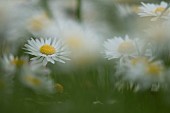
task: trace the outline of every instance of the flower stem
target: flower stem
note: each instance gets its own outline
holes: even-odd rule
[[[81,21],[82,20],[81,13],[82,8],[81,10],[82,6],[82,1],[81,0],[77,0],[77,4],[76,15],[78,20]]]
[[[53,16],[48,4],[48,0],[41,0],[41,5],[45,10],[48,16],[48,17],[52,18]]]

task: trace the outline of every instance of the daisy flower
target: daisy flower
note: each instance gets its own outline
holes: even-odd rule
[[[31,63],[27,64],[29,65],[25,65],[24,64],[23,69],[20,74],[19,79],[20,81],[24,86],[29,88],[36,92],[45,93],[51,93],[55,92],[55,84],[50,76],[49,76],[51,71],[46,67],[42,66],[31,65],[33,64]]]
[[[19,57],[21,58],[16,57],[11,54],[8,56],[6,55],[5,54],[1,60],[3,69],[5,70],[3,71],[9,72],[13,72],[18,68],[22,67],[24,64],[28,63],[28,61],[27,57]]]
[[[72,60],[70,63],[74,65],[90,64],[94,62],[95,60],[99,58],[99,54],[98,54],[101,49],[100,50],[101,45],[100,47],[102,40],[98,35],[97,36],[94,30],[89,27],[91,26],[86,26],[70,20],[67,20],[67,22],[63,21],[59,21],[58,24],[60,30],[59,32],[61,36],[62,37],[64,42],[67,46],[71,52],[72,53],[70,56]]]
[[[40,31],[44,28],[50,24],[50,20],[48,16],[44,11],[43,13],[41,13],[38,15],[34,16],[29,20],[28,25],[29,29],[33,31]]]
[[[36,36],[49,37],[55,37],[57,33],[58,28],[53,19],[50,18],[46,12],[42,11],[40,11],[38,10],[37,12],[29,17],[25,23],[25,26],[30,33]],[[57,36],[58,38],[58,35]]]
[[[129,81],[131,83],[137,84],[138,87],[136,88],[143,88],[145,89],[152,88],[152,85],[156,83],[157,84],[162,84],[164,82],[165,74],[165,68],[161,62],[162,61],[153,61],[145,57],[138,57],[134,58],[128,61],[127,64],[123,65],[125,66],[120,68],[125,71],[122,72],[124,73],[123,76],[124,79]]]
[[[131,73],[132,75],[132,76],[135,75],[135,71],[137,75],[138,74],[140,75],[141,74],[145,76],[158,77],[162,74],[163,70],[164,70],[163,67],[162,63],[159,61],[154,61],[154,62],[149,60],[148,58],[144,57],[139,57],[131,59],[128,65],[128,66],[130,70],[128,71],[133,72]],[[141,73],[137,73],[139,72],[143,72]],[[134,74],[132,74],[132,73],[134,73]]]
[[[39,76],[34,74],[30,74],[30,76],[28,73],[21,76],[21,82],[27,87],[37,92],[52,92],[50,93],[54,92],[54,84],[52,80],[53,79],[48,78],[50,77],[44,76]]]
[[[27,53],[31,55],[36,56],[30,59],[34,62],[32,63],[39,64],[43,64],[41,65],[46,66],[48,62],[50,62],[54,64],[56,60],[57,61],[58,61],[62,63],[65,63],[64,59],[65,60],[70,60],[66,57],[68,54],[68,50],[67,52],[66,47],[64,47],[62,42],[55,39],[47,38],[49,39],[38,38],[40,39],[33,39],[33,38],[30,40],[28,40],[28,44],[25,44],[25,48],[23,49],[27,50],[26,54]]]
[[[106,41],[105,41],[104,45],[105,51],[104,49],[104,53],[107,59],[109,60],[117,58],[133,57],[137,56],[138,54],[138,49],[137,44],[135,40],[136,39],[129,39],[128,35],[126,35],[125,38],[126,39],[124,39],[120,37],[114,37],[113,39],[109,39]]]
[[[144,17],[152,17],[151,20],[151,21],[155,21],[156,20],[161,16],[161,18],[166,19],[169,17],[170,12],[169,8],[162,16],[163,11],[164,12],[168,5],[167,3],[162,1],[160,4],[154,4],[148,3],[146,4],[142,2],[142,6],[140,7],[138,8],[140,8],[140,12],[138,14],[139,16]]]

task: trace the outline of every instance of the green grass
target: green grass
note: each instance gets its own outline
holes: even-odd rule
[[[103,68],[103,72],[100,68],[88,68],[76,70],[72,70],[69,72],[62,71],[59,67],[58,70],[52,72],[50,76],[58,83],[62,84],[64,88],[64,92],[60,94],[61,93],[49,94],[38,94],[29,89],[25,87],[17,81],[15,81],[10,92],[6,90],[1,90],[0,95],[0,113],[168,113],[170,109],[170,100],[168,96],[169,92],[160,91],[158,92],[143,91],[135,93],[133,91],[125,90],[121,92],[115,89],[112,83],[111,79],[113,75],[112,74],[113,69],[111,64],[106,63]],[[100,67],[100,65],[96,66]]]

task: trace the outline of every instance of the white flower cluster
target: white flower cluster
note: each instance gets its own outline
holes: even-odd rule
[[[168,5],[166,2],[162,2],[159,4],[161,5],[148,3],[146,4],[142,2],[142,6],[139,7],[138,15],[142,17],[151,17],[151,21],[156,21],[156,23],[154,22],[149,24],[149,28],[147,28],[142,36],[139,36],[142,38],[130,38],[126,34],[125,38],[119,37],[114,37],[113,39],[109,39],[104,43],[105,51],[104,49],[105,56],[108,60],[112,59],[116,61],[120,61],[117,63],[116,70],[117,68],[116,74],[118,78],[121,78],[121,81],[116,82],[115,85],[119,90],[128,82],[129,88],[134,91],[150,89],[149,90],[157,91],[160,89],[158,88],[163,88],[167,87],[167,80],[169,83],[169,76],[168,78],[169,68],[169,63],[168,65],[169,57],[169,50],[170,34],[168,30],[169,28],[169,23],[170,19],[169,14],[170,10]]]
[[[111,73],[111,76],[118,77],[120,81],[127,82],[134,91],[151,89],[155,91],[162,87],[165,88],[169,84],[170,78],[168,75],[170,71],[169,67],[170,65],[170,34],[169,30],[170,20],[170,11],[168,3],[162,1],[160,4],[142,3],[138,8],[127,5],[124,7],[120,4],[116,7],[120,18],[132,19],[136,19],[133,24],[126,22],[122,24],[126,24],[131,25],[125,34],[118,36],[119,33],[115,30],[112,34],[113,39],[108,39],[111,33],[107,35],[103,33],[99,33],[97,29],[92,25],[85,22],[78,22],[72,18],[69,18],[62,8],[57,9],[53,2],[56,1],[49,1],[49,10],[51,10],[51,14],[40,7],[37,6],[35,11],[31,10],[39,1],[34,2],[32,1],[28,2],[24,1],[20,2],[15,1],[11,3],[3,1],[4,2],[0,2],[0,15],[4,15],[0,19],[0,23],[5,24],[5,27],[0,27],[0,36],[2,36],[0,43],[4,47],[0,47],[3,56],[0,61],[1,66],[0,68],[5,74],[0,77],[0,86],[10,80],[17,79],[25,86],[37,92],[47,92],[54,93],[56,89],[62,92],[63,88],[60,84],[55,82],[50,75],[50,69],[59,71],[58,68],[59,67],[66,71],[73,68],[81,74],[80,68],[87,66],[87,67],[93,64],[97,67],[97,63],[103,63],[104,59],[102,57],[116,62],[115,68],[117,72]],[[143,18],[145,17],[152,17],[148,20]],[[99,23],[97,26],[106,27]],[[4,5],[8,5],[9,8],[4,8]],[[20,74],[16,78],[15,74]],[[136,14],[136,16],[131,17],[132,15]],[[24,8],[21,12],[20,8]],[[117,87],[123,86],[119,84]],[[15,16],[15,11],[18,12]],[[16,22],[12,21],[16,19]]]

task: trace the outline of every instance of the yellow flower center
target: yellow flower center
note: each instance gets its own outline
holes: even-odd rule
[[[118,50],[119,52],[124,54],[129,53],[133,53],[135,50],[135,48],[132,42],[130,41],[125,41],[123,42],[119,45]]]
[[[47,15],[48,14],[43,13],[45,14],[39,15],[38,16],[33,18],[30,22],[29,24],[31,28],[32,29],[36,31],[39,31],[43,29],[46,25],[46,23],[50,21]]]
[[[160,13],[164,11],[166,9],[163,7],[157,7],[154,12],[156,13]]]
[[[27,76],[26,79],[27,82],[32,85],[36,86],[40,86],[42,82],[41,80],[35,77],[29,76]]]
[[[47,55],[51,55],[55,53],[56,51],[56,50],[53,46],[46,44],[42,46],[41,45],[40,51],[41,53]]]
[[[155,75],[159,75],[161,73],[162,69],[163,68],[159,65],[157,64],[153,64],[153,63],[149,65],[147,69],[147,72],[150,74]]]
[[[68,45],[69,46],[72,48],[77,48],[81,47],[83,43],[82,39],[75,37],[70,37],[72,38],[68,38],[66,41],[66,42]]]
[[[58,93],[63,93],[64,89],[64,88],[61,84],[57,83],[58,84],[54,84],[56,85],[54,86]]]
[[[132,59],[130,63],[135,67],[135,66],[139,64],[139,65],[143,64],[141,65],[145,66],[145,69],[147,70],[145,70],[147,74],[152,75],[160,75],[163,70],[164,70],[163,66],[157,63],[153,63],[149,61],[150,60],[145,57],[140,57]]]
[[[25,61],[17,58],[14,58],[11,62],[11,64],[15,65],[17,67],[21,67],[24,63],[25,65]]]

